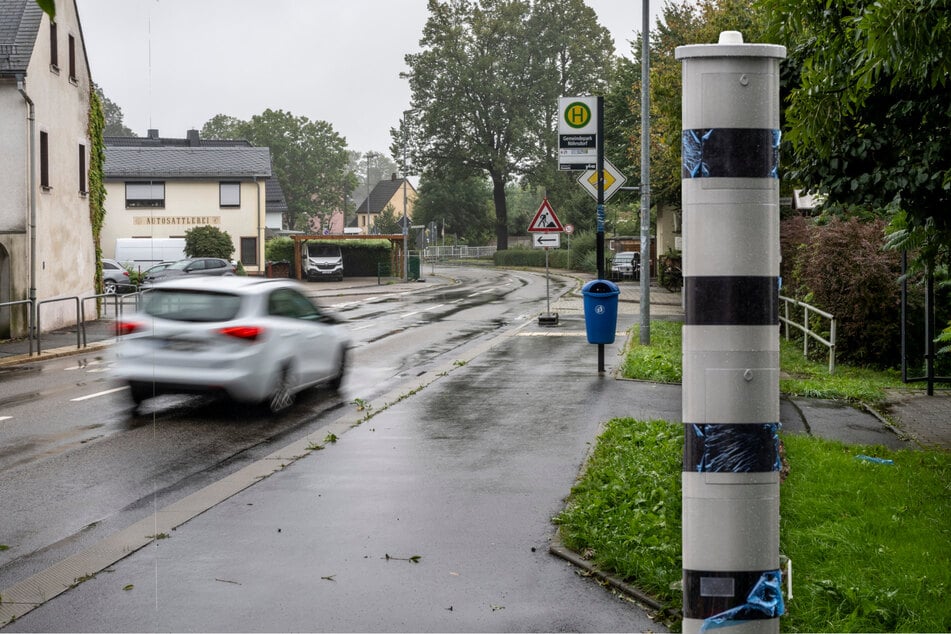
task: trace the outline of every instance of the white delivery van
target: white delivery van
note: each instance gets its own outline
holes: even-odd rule
[[[342,281],[344,269],[341,250],[338,246],[317,241],[305,243],[306,255],[303,266],[308,281],[313,281],[321,279],[331,279]]]
[[[144,268],[166,261],[177,261],[185,258],[185,238],[118,238],[116,242],[115,260],[127,265],[140,266]]]

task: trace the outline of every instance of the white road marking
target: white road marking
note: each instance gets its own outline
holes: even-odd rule
[[[113,389],[100,392],[77,398],[71,399],[71,402],[76,402],[83,401],[102,396],[114,393],[128,389],[128,386],[121,386]]]

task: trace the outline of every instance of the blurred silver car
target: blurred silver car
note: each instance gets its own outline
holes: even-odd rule
[[[139,312],[123,318],[116,325],[119,338],[114,376],[128,385],[135,405],[153,396],[171,393],[220,393],[237,402],[263,404],[275,414],[291,406],[298,391],[323,383],[337,390],[344,378],[350,339],[345,327],[303,295],[303,287],[294,280],[236,276],[218,277],[184,276],[156,284],[142,294]]]

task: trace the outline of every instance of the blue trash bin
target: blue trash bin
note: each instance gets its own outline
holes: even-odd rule
[[[617,320],[618,304],[620,291],[618,285],[608,280],[595,279],[585,284],[582,290],[586,329],[588,343],[597,344],[609,344],[614,342]]]

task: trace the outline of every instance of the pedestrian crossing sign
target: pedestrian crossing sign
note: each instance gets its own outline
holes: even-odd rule
[[[560,221],[557,217],[549,201],[545,197],[528,228],[528,232],[563,232],[564,228]]]

